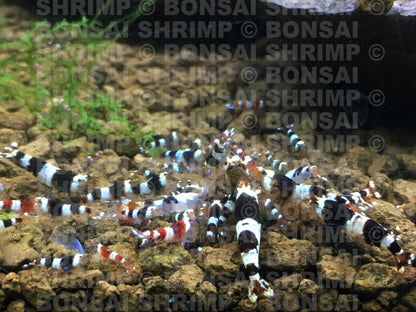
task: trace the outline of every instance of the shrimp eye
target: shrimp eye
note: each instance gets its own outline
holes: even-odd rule
[[[307,168],[306,171],[309,172],[309,168]]]

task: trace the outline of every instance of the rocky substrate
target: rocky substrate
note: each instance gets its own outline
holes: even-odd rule
[[[187,251],[179,244],[162,243],[143,250],[138,248],[136,239],[130,235],[130,228],[111,220],[93,220],[88,216],[54,217],[41,213],[35,216],[28,216],[22,224],[1,230],[0,251],[0,304],[5,311],[291,311],[383,311],[408,312],[416,310],[416,270],[408,266],[404,273],[397,272],[393,258],[388,251],[367,245],[361,238],[348,238],[342,230],[326,227],[307,205],[286,212],[280,221],[264,220],[260,257],[262,274],[272,285],[276,295],[272,298],[260,298],[255,305],[247,301],[248,280],[243,271],[232,222],[222,229],[226,234],[221,242],[198,251]],[[370,131],[357,130],[348,134],[360,137],[360,144],[333,150],[323,134],[300,127],[299,135],[322,135],[324,144],[316,148],[309,144],[307,154],[299,155],[288,151],[288,145],[271,143],[267,113],[273,110],[269,106],[264,113],[229,112],[218,98],[219,91],[226,89],[232,92],[256,90],[258,99],[267,91],[262,77],[250,85],[242,83],[237,73],[248,64],[260,71],[267,62],[222,61],[217,56],[203,62],[203,68],[199,58],[173,59],[157,53],[150,59],[140,59],[140,48],[116,43],[111,51],[98,60],[95,70],[101,72],[106,79],[93,82],[94,87],[115,96],[123,105],[130,122],[144,130],[164,134],[177,131],[184,149],[194,138],[200,138],[204,147],[225,128],[233,127],[237,130],[234,140],[250,153],[271,150],[276,159],[287,161],[289,169],[307,163],[319,166],[321,175],[328,178],[327,188],[342,192],[356,191],[363,188],[371,178],[383,198],[375,201],[375,208],[364,212],[371,218],[400,235],[404,249],[416,252],[416,159],[414,147],[400,144],[402,136],[376,128]],[[38,125],[39,116],[32,117],[23,106],[16,107],[14,102],[0,106],[0,149],[16,141],[23,151],[51,162],[65,169],[88,173],[95,186],[108,186],[112,181],[132,178],[129,174],[132,170],[154,169],[165,160],[145,157],[137,153],[138,147],[130,139],[118,140],[122,135],[108,123],[103,123],[109,134],[99,142],[83,136],[70,141],[57,140],[55,133],[66,134],[68,124],[53,130]],[[0,199],[48,196],[70,201],[68,196],[46,188],[33,176],[10,160],[2,158],[0,162]],[[22,270],[22,265],[38,257],[61,257],[75,252],[53,241],[57,233],[73,234],[80,238],[86,250],[82,266],[67,272],[40,266]],[[222,169],[198,167],[186,174],[171,173],[162,195],[174,190],[177,181],[191,180],[205,187],[211,200],[227,193],[228,187]],[[137,270],[127,273],[122,266],[102,259],[92,247],[99,241],[122,254]],[[215,80],[204,77],[205,68],[214,65],[228,69]],[[382,149],[367,146],[368,139],[373,131],[382,135],[385,145]],[[115,208],[101,202],[95,202],[90,205],[95,211],[116,212]],[[102,149],[104,153],[91,164],[86,157]],[[8,15],[19,17],[17,9],[9,8]],[[200,233],[202,238],[206,221],[202,217]],[[152,223],[152,228],[168,225],[159,221]],[[1,31],[6,34],[15,30],[13,25]],[[289,88],[277,83],[273,88]],[[132,177],[138,181],[144,181],[143,176]],[[152,194],[143,199],[154,198],[158,194]],[[202,73],[190,79],[199,69]],[[413,141],[406,135],[404,142]]]

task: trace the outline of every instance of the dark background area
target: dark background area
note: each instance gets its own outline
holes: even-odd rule
[[[368,128],[376,127],[391,128],[399,128],[409,131],[416,132],[416,39],[416,17],[407,17],[396,14],[384,16],[377,16],[358,11],[351,14],[317,15],[318,14],[299,15],[297,10],[288,10],[287,14],[270,16],[266,12],[264,3],[257,1],[254,15],[241,14],[226,16],[208,15],[188,15],[181,13],[177,15],[165,15],[165,1],[156,1],[154,13],[139,17],[135,22],[130,24],[127,41],[131,44],[142,44],[148,42],[155,44],[163,51],[163,45],[167,43],[183,44],[204,42],[217,44],[226,43],[233,45],[243,43],[264,42],[266,36],[265,25],[268,21],[297,21],[318,21],[329,20],[335,22],[339,21],[358,22],[359,29],[357,38],[349,39],[337,39],[294,38],[286,41],[293,43],[358,43],[361,52],[344,66],[359,66],[359,81],[355,88],[364,94],[369,94],[371,90],[378,89],[382,90],[385,96],[385,101],[383,105],[375,107],[363,101],[355,103],[351,109],[363,114],[369,114],[363,127]],[[145,20],[152,22],[183,21],[230,21],[233,25],[233,31],[226,34],[224,38],[216,39],[199,38],[185,39],[172,39],[168,32],[164,34],[159,32],[155,38],[140,38],[137,33],[139,23]],[[42,19],[46,18],[52,22],[66,18],[70,20],[80,19],[81,14],[53,14],[54,6],[58,3],[71,8],[71,1],[54,0],[44,1],[21,0],[17,2],[10,0],[10,4],[17,4],[33,13],[33,18]],[[116,14],[112,15],[101,16],[100,19],[104,24],[119,19],[135,10],[143,1],[130,0],[127,10],[120,7]],[[243,37],[239,28],[244,22],[250,20],[257,24],[258,34],[251,39]],[[385,57],[380,61],[372,61],[368,56],[368,48],[374,44],[381,44],[385,50]],[[306,62],[306,66],[342,66],[342,63],[324,62]],[[50,7],[50,14],[38,14],[40,4],[44,13],[47,11],[46,7]],[[329,85],[328,88],[346,88],[342,85]],[[97,1],[91,1],[94,13]],[[258,55],[262,54],[261,47],[259,47]],[[249,8],[251,1],[245,1]]]

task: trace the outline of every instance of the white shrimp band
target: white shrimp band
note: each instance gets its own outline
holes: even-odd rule
[[[75,254],[73,260],[72,266],[74,267],[78,266],[79,262],[80,264],[81,257],[84,255],[80,254]]]
[[[254,264],[256,268],[259,268],[259,254],[258,249],[252,249],[247,252],[240,253],[245,267],[250,264]]]
[[[305,146],[305,145],[304,141],[300,141],[296,143],[295,146],[295,150],[298,151],[303,147]]]
[[[60,269],[61,267],[61,263],[62,259],[60,258],[54,258],[52,262],[52,263],[51,267],[53,268]]]
[[[79,213],[81,214],[86,213],[86,206],[82,205],[80,206],[79,207]]]
[[[166,180],[167,172],[165,172],[159,175],[159,180],[161,185],[164,186],[166,185]]]
[[[144,182],[140,184],[140,194],[147,194],[151,193],[151,191],[148,186],[148,182]]]
[[[381,243],[381,247],[382,246],[386,248],[390,247],[390,245],[395,241],[395,237],[391,234],[389,234],[385,236]],[[401,253],[400,251],[399,255]]]
[[[237,193],[236,198],[238,199],[242,193],[246,193],[247,195],[255,198],[257,202],[257,195],[259,192],[252,189],[251,188],[250,186],[245,186],[245,185],[241,187],[238,187],[237,189]]]
[[[145,218],[150,218],[155,210],[156,210],[158,209],[154,206],[150,206],[148,207],[147,207],[145,215]],[[136,218],[138,218],[137,215]]]
[[[295,201],[302,201],[310,198],[310,191],[311,185],[299,184],[301,185],[296,185],[295,189],[292,196],[292,200]]]
[[[110,259],[114,261],[116,258],[118,254],[119,253],[117,253],[114,251],[112,251],[109,256],[109,260]]]
[[[39,198],[36,199],[40,202],[41,209],[44,211],[47,211],[48,209],[48,199],[44,197],[41,197]]]
[[[299,136],[295,134],[292,134],[289,139],[292,144],[293,144],[293,141],[298,140],[300,140]]]
[[[208,220],[208,224],[214,224],[216,227],[218,224],[218,218],[214,217],[210,217]]]
[[[233,212],[235,209],[235,202],[231,200],[227,200],[225,204],[224,203],[224,207],[230,210],[230,212]]]
[[[20,159],[20,165],[25,168],[27,168],[30,164],[29,162],[33,157],[29,155],[24,154],[26,155],[24,156]],[[13,153],[13,157],[16,157],[18,151],[14,151]]]
[[[128,193],[133,193],[131,184],[131,180],[127,180],[125,181],[124,182],[124,189],[125,193],[130,194]]]
[[[63,204],[62,207],[62,211],[61,215],[63,216],[67,216],[72,214],[71,208],[71,204]]]
[[[112,198],[111,194],[110,189],[109,187],[105,187],[100,189],[101,196],[101,200],[110,200]]]
[[[185,150],[178,150],[175,154],[175,158],[179,160],[182,159],[184,151]]]
[[[369,218],[361,214],[355,213],[353,217],[349,220],[346,222],[345,227],[346,231],[351,235],[359,235],[363,234],[363,229],[365,224]]]
[[[94,199],[92,195],[92,193],[89,193],[87,196],[87,201],[93,201]]]
[[[258,272],[257,274],[250,276],[249,275],[249,279],[252,281],[255,280],[259,280],[260,282],[260,276]]]
[[[19,200],[12,200],[12,204],[10,208],[11,211],[20,212],[21,205],[21,201]],[[3,207],[3,203],[1,200],[0,204],[1,202],[1,208]]]
[[[38,176],[40,181],[45,184],[49,186],[52,186],[52,179],[57,170],[59,170],[59,168],[49,163],[46,163],[42,168],[39,173]]]
[[[70,192],[78,191],[77,190],[80,184],[80,182],[86,182],[88,178],[88,175],[76,175],[72,180]]]
[[[174,229],[170,227],[166,227],[168,228],[165,228],[166,232],[166,235],[164,239],[165,241],[169,241],[174,238]]]
[[[193,155],[194,160],[196,160],[200,159],[201,156],[203,156],[203,154],[202,150],[199,149],[195,151]]]
[[[206,234],[208,237],[213,237],[214,235],[215,234],[211,231],[207,231]]]
[[[268,175],[266,175],[263,179],[263,186],[267,191],[271,189],[271,185],[272,177],[271,177]]]

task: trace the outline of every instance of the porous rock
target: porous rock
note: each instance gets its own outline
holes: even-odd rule
[[[202,281],[204,277],[204,272],[196,265],[184,265],[178,270],[169,277],[168,282],[168,288],[170,292],[177,293],[194,293],[197,287]]]
[[[292,239],[286,241],[280,242],[275,245],[268,248],[262,248],[260,251],[260,265],[276,270],[278,272],[286,272],[301,271],[312,267],[316,264],[318,255],[318,250],[310,241],[304,240]]]
[[[306,295],[316,294],[318,291],[319,287],[314,281],[305,278],[304,280],[303,278],[299,284],[299,288],[298,290],[300,294],[308,294]]]
[[[162,278],[163,277],[157,276],[151,276],[149,277],[143,278],[143,282],[145,286],[144,290],[146,294],[151,294],[166,293],[167,291],[167,281]]]
[[[390,177],[396,177],[400,172],[399,160],[398,160],[396,156],[392,155],[379,155],[375,156],[371,165],[368,169],[368,172],[370,176],[371,176],[378,172],[383,173]]]
[[[64,272],[60,270],[50,270],[50,284],[54,289],[59,288],[71,290],[80,289],[93,289],[98,282],[104,278],[104,276],[102,272],[98,270],[82,270],[75,269],[67,272]]]
[[[29,262],[36,258],[39,254],[30,246],[29,242],[32,236],[28,233],[20,232],[16,231],[14,228],[9,231],[2,237],[3,241],[0,245],[0,250],[4,258],[2,266],[13,269],[20,267],[24,264]]]
[[[9,272],[3,280],[2,283],[2,290],[3,290],[9,295],[13,296],[19,294],[21,291],[20,283],[20,279],[18,275],[13,272]]]
[[[401,170],[400,175],[404,177],[409,178],[415,179],[416,177],[416,159],[415,155],[411,154],[399,154],[397,156],[399,160],[401,166]]]
[[[393,201],[393,196],[394,190],[393,183],[389,178],[388,176],[382,173],[376,173],[371,176],[371,180],[374,182],[376,191],[378,192],[383,200],[391,202]]]
[[[86,137],[81,137],[68,142],[62,145],[60,152],[58,155],[62,157],[70,160],[76,157],[78,154],[91,152],[95,149],[95,145],[91,143],[88,143]]]
[[[40,310],[45,308],[49,306],[51,301],[55,295],[55,293],[52,288],[48,281],[47,277],[48,275],[45,268],[39,269],[33,269],[19,272],[20,282],[21,288],[21,292],[26,301]]]
[[[25,131],[30,127],[33,125],[34,120],[32,116],[30,114],[21,112],[11,113],[5,113],[2,109],[0,112],[0,128],[9,128],[15,130],[21,130]]]
[[[161,244],[140,252],[138,257],[142,267],[142,272],[148,272],[155,275],[159,275],[168,278],[183,265],[194,263],[189,253],[180,245],[167,245]]]
[[[395,276],[397,274],[397,270],[393,267],[378,263],[371,263],[362,266],[360,270],[357,273],[356,278],[354,284],[354,289],[359,293],[365,296],[372,296],[376,295],[385,290],[391,287]]]
[[[285,275],[273,281],[273,287],[277,289],[284,290],[292,290],[290,291],[297,290],[299,287],[300,282],[302,279],[302,275],[299,273],[293,273],[295,274]]]
[[[386,307],[391,306],[397,297],[398,295],[398,293],[393,291],[386,290],[386,291],[381,292],[379,296],[378,295],[377,300],[382,306]]]
[[[322,278],[328,281],[332,285],[336,287],[345,288],[351,288],[354,281],[355,273],[356,273],[354,268],[348,265],[343,262],[339,258],[328,255],[324,255],[322,260],[317,263],[317,267],[318,273],[322,275]]]
[[[236,275],[239,270],[239,265],[235,264],[231,260],[233,256],[236,252],[238,253],[236,246],[231,250],[232,245],[237,245],[232,243],[228,248],[216,248],[208,247],[204,248],[202,252],[198,255],[197,264],[203,269],[210,279],[216,280],[221,279],[226,276],[231,278]]]
[[[19,150],[32,156],[40,158],[46,159],[52,155],[50,155],[51,149],[51,145],[50,141],[47,136],[41,136],[40,138],[33,141],[23,146],[19,147]]]
[[[350,169],[359,170],[365,173],[367,173],[368,168],[371,166],[372,162],[373,159],[376,154],[371,151],[368,147],[358,146],[359,145],[352,147],[346,154],[342,156],[340,162],[345,161]]]
[[[342,167],[339,168],[335,168],[332,172],[330,172],[328,176],[329,180],[333,183],[335,189],[341,193],[348,192],[357,191],[360,189],[364,188],[368,181],[368,179],[362,175],[361,171]]]
[[[416,182],[409,181],[401,179],[399,179],[394,182],[394,196],[397,201],[399,204],[404,203],[410,202],[411,203],[416,203]]]
[[[120,311],[125,312],[136,312],[139,305],[140,296],[141,296],[145,293],[141,284],[133,286],[130,285],[120,284],[117,287],[117,288],[120,294],[121,304]]]
[[[25,301],[21,299],[19,299],[14,301],[13,301],[8,304],[6,312],[25,312]]]

